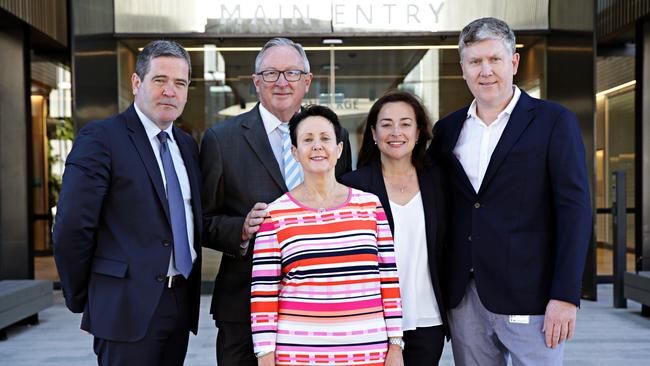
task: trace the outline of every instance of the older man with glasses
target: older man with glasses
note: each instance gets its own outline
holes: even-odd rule
[[[291,145],[288,133],[288,122],[294,114],[300,110],[302,101],[309,88],[312,78],[308,60],[302,46],[286,38],[274,38],[267,42],[257,56],[255,62],[255,72],[252,77],[260,101],[252,110],[218,124],[206,131],[202,143],[200,160],[203,179],[202,198],[204,206],[204,246],[223,252],[223,258],[215,283],[211,309],[218,330],[217,343],[217,360],[219,365],[256,365],[257,361],[253,351],[250,320],[250,293],[252,260],[250,246],[266,214],[267,204],[302,182],[302,170],[291,154]],[[336,177],[351,170],[351,157],[348,133],[343,130],[344,150],[336,166]]]

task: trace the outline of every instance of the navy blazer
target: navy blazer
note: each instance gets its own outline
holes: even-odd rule
[[[83,312],[81,328],[102,339],[129,342],[140,340],[144,336],[162,293],[171,255],[173,239],[168,204],[159,167],[144,128],[133,106],[123,113],[105,120],[90,123],[80,130],[67,160],[53,234],[54,254],[67,307],[74,312]],[[173,135],[178,144],[187,172],[191,189],[194,224],[194,245],[197,255],[188,283],[192,310],[190,317],[191,330],[196,333],[198,324],[201,266],[200,234],[202,218],[197,144],[189,135],[174,126]]]
[[[438,166],[432,165],[422,169],[417,169],[417,175],[423,204],[426,234],[429,269],[433,288],[443,323],[444,335],[449,336],[449,330],[448,326],[442,277],[444,273],[444,251],[447,229],[447,217],[443,183]],[[341,183],[366,192],[372,193],[378,196],[385,212],[392,232],[394,233],[394,222],[387,192],[382,173],[380,159],[376,160],[365,166],[349,173],[343,175],[340,179]]]
[[[447,288],[449,308],[456,307],[463,297],[469,277],[470,267],[474,269],[475,281],[479,297],[486,308],[492,312],[503,314],[544,314],[548,300],[553,299],[579,304],[582,273],[592,232],[592,217],[584,148],[577,119],[573,113],[558,104],[533,98],[523,92],[492,155],[478,193],[473,189],[462,166],[453,151],[467,115],[468,107],[455,112],[441,120],[434,126],[434,140],[428,151],[444,162],[450,188],[451,234],[448,258]]]
[[[206,131],[201,142],[200,162],[202,175],[204,218],[203,246],[223,252],[219,272],[216,276],[210,311],[216,321],[241,322],[250,323],[250,299],[252,260],[252,246],[244,256],[240,250],[242,229],[245,217],[257,202],[270,203],[285,193],[287,189],[282,173],[273,153],[259,110],[259,102],[252,110],[216,124]],[[342,129],[342,138],[344,145],[343,152],[336,165],[336,177],[351,170],[351,157],[348,130]]]

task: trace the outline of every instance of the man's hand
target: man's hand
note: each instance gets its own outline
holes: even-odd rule
[[[577,307],[573,304],[568,302],[551,299],[547,305],[544,320],[544,325],[542,330],[545,334],[546,343],[547,347],[554,348],[565,340],[570,340],[573,336],[575,327]]]
[[[275,366],[275,352],[271,352],[259,358],[258,359],[258,366]]]
[[[258,202],[253,207],[244,220],[244,224],[242,228],[242,241],[246,241],[250,240],[259,229],[261,224],[268,213],[266,211],[267,205],[266,203]]]
[[[404,366],[403,357],[401,348],[397,345],[389,345],[384,365],[387,366]]]

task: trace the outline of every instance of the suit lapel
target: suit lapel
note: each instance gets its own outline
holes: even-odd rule
[[[508,153],[534,117],[534,108],[533,99],[522,90],[520,97],[510,117],[501,137],[498,142],[492,155],[478,193],[479,195],[484,191]]]
[[[434,185],[438,183],[431,178],[433,175],[429,170],[428,172],[418,169],[417,174],[423,205],[427,243],[427,248],[430,263],[436,263],[435,258],[435,253],[434,249],[436,241],[436,235],[438,230],[437,225],[437,200],[435,196],[436,187]]]
[[[375,192],[381,202],[385,202],[383,208],[387,217],[391,231],[394,236],[394,224],[391,207],[382,173],[381,166],[381,162],[379,158],[371,163],[371,177],[369,191],[371,192]]]
[[[177,127],[173,127],[174,138],[178,145],[187,173],[189,181],[192,201],[192,209],[195,220],[194,218],[195,233],[200,233],[201,212],[200,205],[200,194],[198,178],[198,173],[195,168],[196,166],[196,161],[197,157],[194,156],[191,145],[184,137]]]
[[[467,192],[468,193],[473,196],[477,194],[468,178],[466,173],[462,165],[456,156],[453,151],[456,145],[462,129],[467,118],[467,114],[469,107],[465,107],[459,114],[459,119],[453,122],[450,138],[447,140],[446,152],[448,155],[448,159],[451,163],[452,167],[461,181]]]
[[[126,118],[128,132],[131,140],[139,154],[162,206],[168,221],[171,222],[170,217],[168,203],[165,192],[159,166],[143,126],[132,104],[131,107],[123,114]]]
[[[283,192],[287,192],[288,190],[274,154],[271,148],[270,144],[259,110],[259,103],[250,113],[250,117],[245,119],[241,126],[245,129],[244,133],[244,137],[258,158],[270,174],[276,184],[281,188]]]

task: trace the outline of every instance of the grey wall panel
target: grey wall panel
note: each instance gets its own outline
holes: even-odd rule
[[[109,0],[70,0],[72,8],[72,30],[74,36],[96,34],[112,34],[114,31],[114,22],[113,1]]]
[[[641,79],[636,89],[640,96],[637,100],[642,102],[642,106],[637,106],[641,111],[641,120],[638,127],[637,134],[640,134],[640,145],[641,172],[636,173],[641,176],[641,187],[637,187],[637,192],[641,191],[641,215],[638,220],[641,224],[641,247],[639,251],[644,259],[639,269],[650,270],[650,183],[650,142],[650,22],[644,22],[642,30],[642,39],[637,40],[642,46],[642,70],[640,70]]]
[[[118,113],[118,89],[117,42],[110,37],[98,36],[75,37],[75,51],[73,55],[73,88],[74,97],[73,120],[77,130],[92,120],[103,119]]]
[[[549,17],[550,29],[556,30],[592,31],[594,28],[593,24],[594,4],[594,0],[573,0],[569,1],[563,0],[550,0],[550,6]]]
[[[33,277],[33,267],[30,255],[30,238],[28,186],[28,137],[29,127],[27,111],[29,107],[28,102],[29,84],[27,84],[25,65],[26,53],[23,47],[25,34],[21,29],[0,29],[0,65],[0,136],[0,279],[24,279]]]

